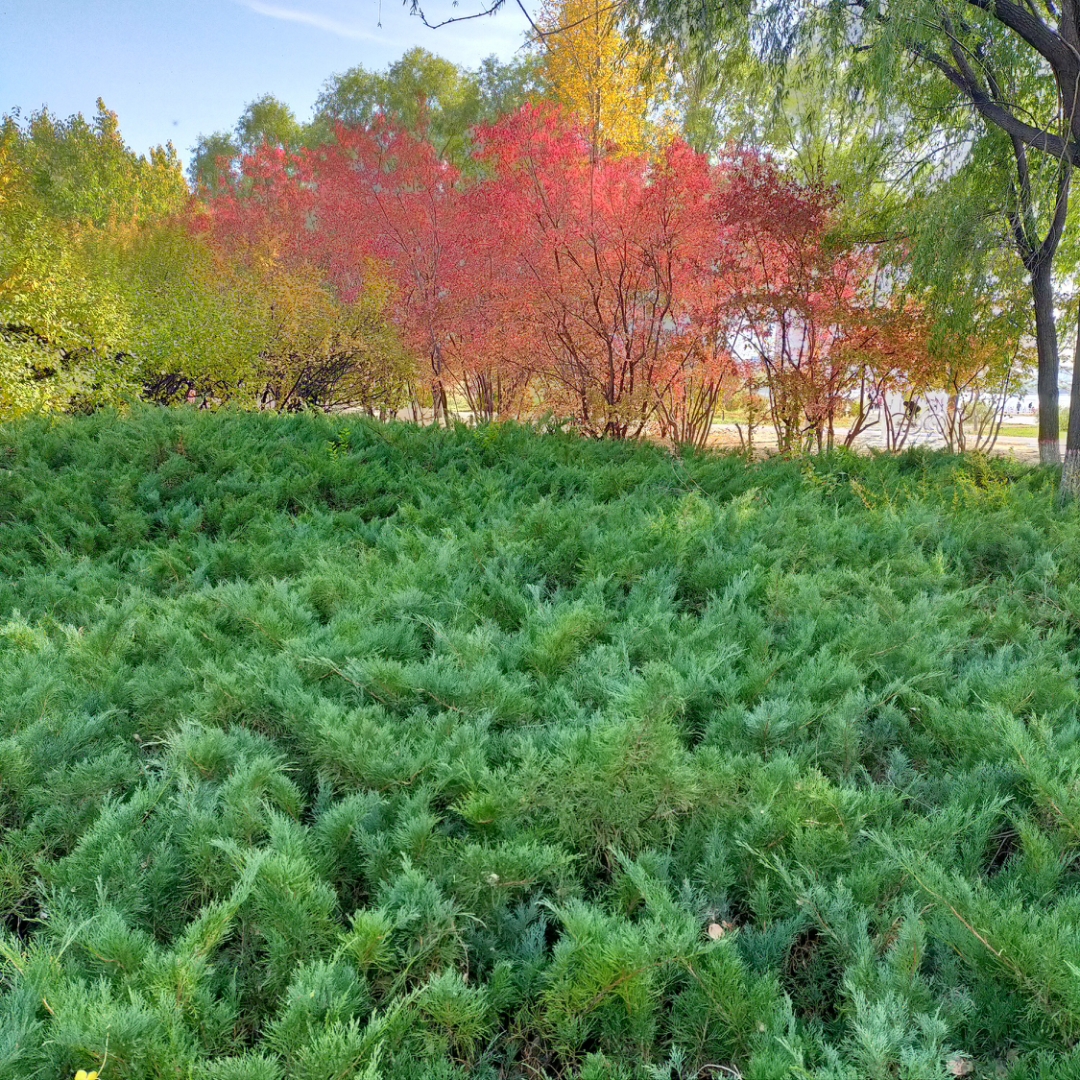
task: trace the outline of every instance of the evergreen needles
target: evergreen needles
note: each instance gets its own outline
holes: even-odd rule
[[[587,442],[506,425],[443,431],[352,420],[347,435],[327,419],[146,410],[0,427],[0,1077],[22,1080],[100,1069],[102,1079],[341,1080],[354,1077],[816,1078],[1041,1077],[1080,1076],[1080,761],[1076,638],[1080,607],[1080,516],[1053,506],[1051,475],[1012,464],[926,454],[750,463],[734,455],[675,458],[660,448]]]

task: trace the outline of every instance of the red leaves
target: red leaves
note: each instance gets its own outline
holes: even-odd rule
[[[249,254],[256,249],[273,251],[275,258],[303,259],[305,254],[305,225],[314,203],[310,170],[304,158],[290,154],[281,148],[265,145],[242,159],[240,182],[234,187],[226,188],[212,203],[212,230],[215,238],[223,248],[235,254]]]
[[[296,156],[265,148],[245,160],[237,191],[213,202],[213,230],[221,243],[239,253],[258,245],[278,258],[316,265],[346,302],[360,291],[373,260],[381,264],[395,288],[395,316],[414,354],[426,358],[436,416],[457,396],[482,416],[548,411],[570,417],[588,434],[625,437],[651,430],[701,443],[708,434],[718,401],[747,370],[764,376],[780,437],[828,428],[870,354],[897,354],[898,346],[872,297],[873,263],[865,253],[836,250],[830,241],[835,209],[830,193],[798,186],[769,161],[751,153],[733,154],[716,166],[678,140],[653,156],[606,156],[593,150],[585,132],[553,108],[528,106],[475,133],[478,177],[467,179],[437,156],[430,143],[387,126],[338,130],[336,143]]]
[[[491,173],[481,190],[485,207],[508,227],[492,247],[492,258],[507,264],[503,279],[514,283],[505,298],[504,319],[517,322],[548,407],[574,416],[581,429],[592,435],[634,436],[642,433],[674,393],[689,368],[701,371],[728,359],[713,333],[719,281],[715,268],[718,238],[712,202],[712,174],[705,160],[677,142],[653,162],[642,156],[607,157],[591,154],[585,134],[552,109],[527,108],[483,132],[480,159]]]
[[[846,439],[849,445],[864,428],[871,401],[897,386],[898,380],[925,357],[927,332],[917,312],[894,306],[870,252],[836,244],[836,204],[831,192],[802,186],[785,177],[772,162],[741,153],[723,165],[726,176],[719,214],[726,233],[729,327],[735,349],[752,358],[768,390],[769,407],[780,448],[794,447],[808,438],[832,446],[836,421],[843,413],[854,413],[848,424]]]

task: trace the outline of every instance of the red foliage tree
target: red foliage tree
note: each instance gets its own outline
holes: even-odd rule
[[[427,362],[432,407],[436,419],[449,417],[449,391],[456,380],[454,342],[468,321],[470,304],[461,283],[468,234],[463,222],[460,172],[439,157],[429,141],[381,122],[372,128],[339,128],[336,143],[311,154],[315,179],[315,215],[311,238],[330,277],[347,296],[363,287],[366,263],[373,258],[387,268],[395,288],[395,313],[409,346]]]
[[[740,152],[722,164],[717,217],[725,237],[724,271],[728,287],[729,336],[734,348],[751,361],[768,393],[768,406],[780,449],[789,449],[812,442],[820,449],[834,444],[839,416],[853,413],[844,440],[849,446],[866,427],[872,404],[902,385],[908,372],[926,353],[926,330],[921,320],[881,286],[877,268],[870,252],[836,243],[836,200],[830,191],[797,184],[765,157]]]
[[[423,139],[387,125],[339,130],[335,143],[294,157],[266,147],[243,161],[241,183],[213,204],[214,229],[243,258],[254,252],[317,267],[347,304],[361,292],[373,265],[393,283],[393,315],[414,355],[424,358],[435,418],[450,419],[454,400],[464,398],[479,419],[553,411],[592,436],[633,437],[649,432],[700,445],[708,438],[719,401],[739,380],[768,388],[768,405],[781,447],[833,444],[837,418],[861,401],[847,436],[852,441],[867,423],[867,402],[900,385],[925,341],[917,321],[882,301],[873,260],[866,252],[835,246],[836,209],[831,193],[794,184],[775,164],[753,153],[733,154],[717,167],[678,140],[652,156],[598,154],[581,128],[554,108],[528,106],[476,133],[479,177],[467,180]]]
[[[272,259],[298,266],[310,256],[305,227],[314,206],[314,190],[310,164],[303,155],[294,155],[279,147],[263,145],[241,160],[239,182],[223,189],[209,204],[210,215],[201,214],[197,220],[200,228],[210,228],[216,241],[232,258],[242,261]]]

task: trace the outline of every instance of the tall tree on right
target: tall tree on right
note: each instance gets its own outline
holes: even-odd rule
[[[849,59],[856,76],[879,91],[883,109],[916,110],[927,96],[938,102],[942,85],[948,87],[968,110],[1001,135],[1012,150],[1014,204],[1011,211],[1014,240],[1031,275],[1032,295],[1038,323],[1041,459],[1049,464],[1059,460],[1056,343],[1049,332],[1053,322],[1053,263],[1065,220],[1070,171],[1080,160],[1080,2],[1067,0],[1059,7],[1051,0],[1030,0],[1022,5],[1011,0],[823,0],[807,5],[784,0],[760,6],[740,0],[642,0],[634,7],[635,19],[669,49],[752,38],[760,52],[778,58],[790,56],[810,42],[825,43],[841,61]],[[1062,494],[1080,496],[1080,382],[1075,372]],[[1036,193],[1033,155],[1050,161],[1049,195]],[[1040,224],[1037,205],[1040,200],[1050,208]],[[959,146],[954,156],[961,160],[966,149]]]

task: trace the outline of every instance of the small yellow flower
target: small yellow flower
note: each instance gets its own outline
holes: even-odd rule
[[[98,1080],[98,1071],[87,1072],[86,1070],[79,1069],[75,1075],[74,1080]]]

